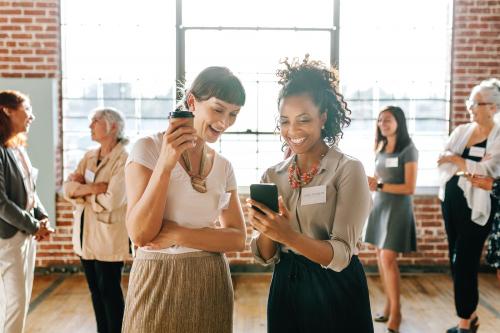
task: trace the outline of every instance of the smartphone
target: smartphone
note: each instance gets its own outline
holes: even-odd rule
[[[260,184],[250,184],[250,195],[251,199],[263,204],[272,210],[278,213],[279,212],[278,199],[278,190],[276,185],[271,183],[264,183]],[[260,212],[262,211],[256,207],[252,207]]]

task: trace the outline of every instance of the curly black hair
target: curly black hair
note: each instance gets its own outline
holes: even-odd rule
[[[278,82],[282,87],[279,93],[278,100],[278,109],[282,100],[287,97],[305,94],[310,96],[315,104],[319,109],[321,113],[327,112],[327,120],[321,132],[321,135],[327,145],[332,146],[338,144],[343,135],[343,129],[349,125],[351,121],[350,117],[351,111],[348,107],[343,96],[338,90],[338,71],[333,67],[328,67],[320,61],[310,60],[307,53],[301,62],[295,57],[290,64],[287,57],[280,62],[287,68],[277,70],[276,74],[279,78]],[[284,142],[284,147],[286,146],[286,142]],[[279,130],[279,122],[277,127]]]

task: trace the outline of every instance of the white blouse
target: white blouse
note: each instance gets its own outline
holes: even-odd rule
[[[165,220],[173,221],[182,226],[192,228],[214,227],[222,210],[228,207],[230,196],[229,192],[237,189],[236,180],[232,166],[229,161],[215,152],[213,166],[206,178],[207,193],[200,193],[193,189],[190,177],[178,161],[172,172],[167,192],[166,204],[163,216]],[[163,138],[163,132],[139,139],[134,145],[126,163],[135,162],[153,171],[159,157]],[[171,254],[177,254],[201,250],[178,246],[174,246],[169,248],[153,251]]]

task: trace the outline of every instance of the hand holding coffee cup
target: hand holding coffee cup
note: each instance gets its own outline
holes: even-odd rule
[[[170,171],[174,168],[182,153],[187,149],[193,148],[196,144],[196,131],[193,126],[194,114],[189,111],[176,110],[176,111],[170,113],[169,118],[169,126],[163,137],[163,143],[159,159],[159,163],[161,163],[166,170]]]

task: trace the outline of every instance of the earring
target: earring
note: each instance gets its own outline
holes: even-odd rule
[[[321,129],[324,130],[325,130],[325,126],[323,125]]]

